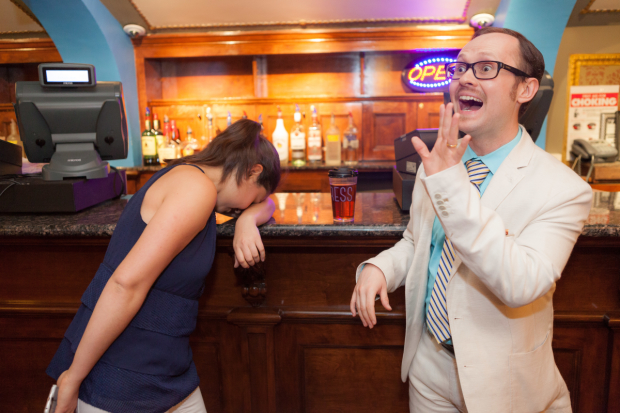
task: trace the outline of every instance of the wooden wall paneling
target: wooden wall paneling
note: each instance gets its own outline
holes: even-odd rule
[[[162,95],[163,99],[201,99],[215,97],[228,97],[232,96],[243,97],[254,97],[254,82],[251,56],[220,56],[216,57],[208,56],[199,58],[161,59],[161,75]]]
[[[147,84],[149,81],[146,75],[146,59],[134,48],[134,55],[136,72],[137,92],[139,109],[140,123],[140,131],[142,131],[145,124],[145,112],[147,106],[151,105],[151,100],[148,95],[149,86]],[[158,88],[161,90],[161,81],[158,74],[158,79],[157,81],[160,85]],[[152,112],[154,108],[151,107]]]
[[[403,52],[401,53],[379,52],[369,52],[365,54],[365,80],[364,89],[368,95],[377,96],[410,95],[413,94],[402,84],[401,77],[401,73],[405,66],[413,60],[422,55],[418,53]]]
[[[408,412],[408,384],[400,382],[400,369],[405,331],[404,320],[395,325],[383,322],[371,330],[365,329],[358,323],[353,323],[349,314],[326,324],[289,322],[285,317],[276,330],[276,373],[278,384],[278,411],[311,413],[352,411],[359,412]]]
[[[262,55],[263,56],[254,56],[252,64],[254,83],[254,96],[260,98],[264,98],[268,96],[268,88],[267,75],[268,73],[267,60],[266,56]]]
[[[245,340],[247,344],[248,364],[248,371],[250,379],[251,397],[251,413],[276,413],[276,407],[275,345],[274,340],[274,327],[282,320],[279,311],[267,309],[263,310],[255,309],[236,309],[229,314],[227,318],[229,322],[242,328],[244,332]]]
[[[433,94],[436,98],[430,101],[422,102],[417,103],[418,110],[417,119],[417,123],[416,128],[439,128],[439,108],[443,101],[443,95],[437,95]]]
[[[277,190],[279,192],[329,192],[330,188],[327,176],[327,170],[321,171],[304,171],[290,169],[282,173],[280,185]]]
[[[462,48],[471,38],[474,29],[457,26],[450,30],[437,30],[430,28],[378,28],[307,30],[251,31],[173,34],[152,34],[143,38],[133,40],[135,49],[141,57],[152,58],[212,56],[223,55],[259,55],[315,53],[344,53],[374,51],[394,51],[439,48]]]
[[[368,111],[371,132],[367,135],[365,140],[362,144],[364,152],[364,160],[394,160],[393,140],[407,132],[407,118],[416,114],[408,113],[408,106],[406,102],[389,102],[373,102],[371,111]],[[366,117],[367,112],[364,112],[364,117]]]
[[[338,53],[335,54],[272,55],[267,56],[267,65],[268,91],[269,97],[310,96],[359,96],[360,82],[359,53]]]
[[[4,40],[0,41],[0,64],[45,63],[62,62],[62,59],[51,39],[26,39],[22,40]]]
[[[609,388],[607,411],[609,413],[620,413],[620,312],[614,312],[607,315],[605,320],[607,325],[611,331],[611,343],[610,347],[611,351],[610,358],[609,379],[608,390]]]
[[[144,71],[143,75],[145,79],[146,85],[146,98],[148,101],[156,99],[163,99],[162,84],[162,78],[161,80],[162,73],[161,60],[155,59],[145,59],[143,67]]]
[[[604,325],[601,317],[599,323],[588,323],[582,325],[568,321],[555,321],[553,344],[555,362],[567,385],[571,396],[572,408],[574,413],[604,412],[607,403],[606,398],[606,367],[609,361],[608,347],[609,339],[609,331]]]
[[[554,294],[554,307],[556,311],[567,311],[590,312],[594,311],[607,312],[616,310],[620,308],[620,240],[610,240],[604,243],[580,236],[559,281],[556,285],[556,290]],[[593,263],[598,263],[594,267]]]
[[[11,103],[10,94],[10,84],[9,80],[8,67],[5,65],[0,65],[0,103]]]

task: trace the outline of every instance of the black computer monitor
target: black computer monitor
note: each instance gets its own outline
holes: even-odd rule
[[[16,82],[16,98],[15,109],[21,137],[26,155],[30,162],[50,162],[43,167],[43,180],[61,180],[65,178],[81,178],[91,179],[107,177],[109,166],[105,160],[122,159],[127,158],[128,144],[128,134],[121,82],[96,82],[93,65],[67,64],[41,64],[39,68],[40,82]]]

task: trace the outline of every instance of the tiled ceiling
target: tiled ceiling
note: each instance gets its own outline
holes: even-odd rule
[[[466,0],[421,1],[401,0],[337,0],[290,1],[276,0],[208,0],[131,0],[152,29],[230,27],[231,26],[292,26],[308,24],[385,23],[409,22],[414,23],[463,23],[467,15],[467,10],[470,2]]]
[[[5,35],[40,34],[44,33],[43,29],[25,6],[20,2],[13,2],[10,0],[0,0],[0,35]]]

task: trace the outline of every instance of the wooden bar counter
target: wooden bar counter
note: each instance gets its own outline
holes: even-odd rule
[[[410,217],[400,212],[392,193],[358,193],[354,225],[333,225],[330,197],[328,193],[274,194],[277,209],[271,222],[260,228],[268,256],[264,264],[254,270],[233,271],[232,240],[235,222],[219,220],[216,258],[201,301],[198,325],[192,337],[192,348],[201,379],[201,388],[208,412],[408,412],[408,386],[399,380],[405,328],[404,290],[400,289],[389,296],[393,311],[388,312],[378,304],[378,325],[371,331],[350,315],[349,302],[355,282],[355,269],[360,262],[393,245],[400,238]],[[41,412],[52,381],[44,372],[80,303],[81,296],[103,258],[108,242],[126,202],[126,197],[71,215],[0,215],[0,412]],[[554,297],[555,315],[554,347],[556,362],[571,392],[574,412],[620,412],[620,211],[616,211],[616,193],[596,192],[591,216],[560,280]]]

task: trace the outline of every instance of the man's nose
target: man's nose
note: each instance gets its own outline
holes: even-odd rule
[[[477,80],[473,72],[473,67],[471,67],[467,69],[467,70],[459,79],[459,81],[460,85],[464,86],[465,85],[470,85],[475,84]]]

